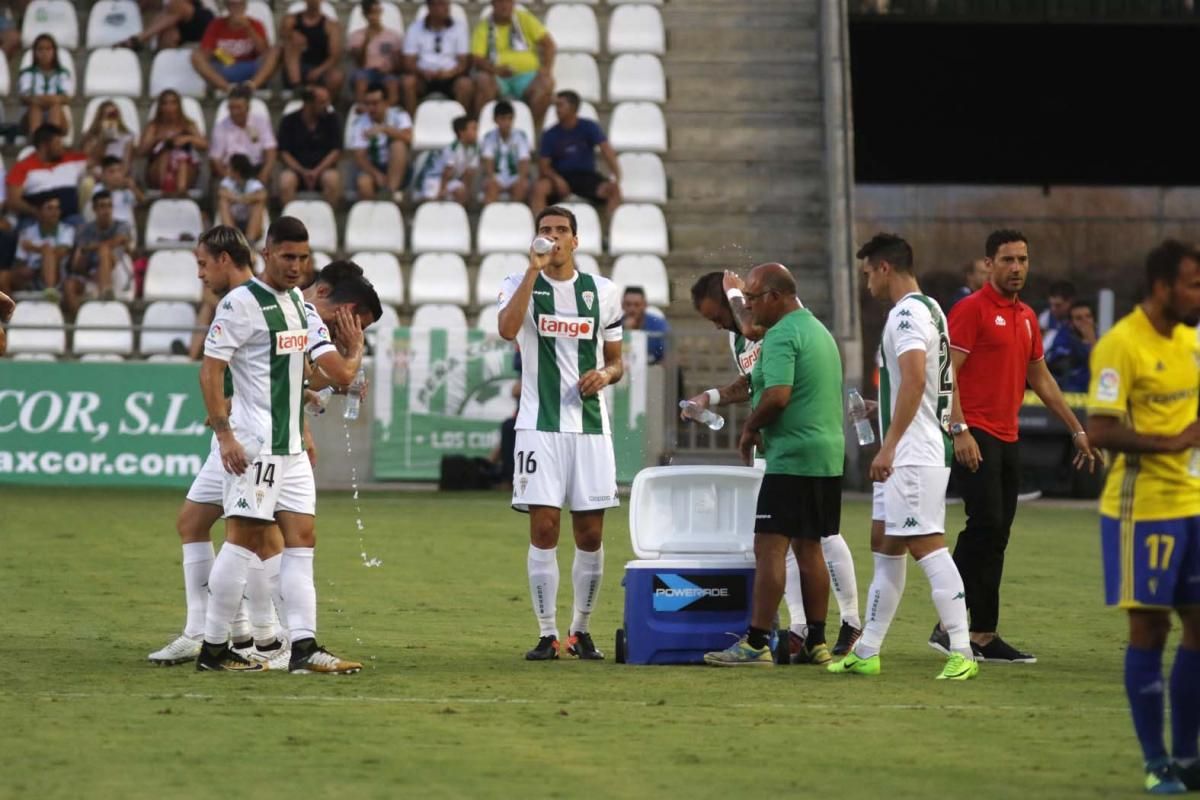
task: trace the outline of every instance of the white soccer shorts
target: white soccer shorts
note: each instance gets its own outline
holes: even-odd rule
[[[914,536],[945,533],[945,501],[950,472],[949,467],[915,466],[898,466],[884,484],[876,483],[873,501],[873,519],[883,519],[885,523],[885,534],[892,536]],[[878,506],[882,495],[882,509]]]
[[[545,432],[534,430],[517,430],[516,435],[516,451],[512,506],[519,511],[527,511],[531,505],[560,508],[567,504],[572,511],[591,511],[619,506],[615,474],[615,459],[611,435]]]
[[[224,471],[220,457],[219,448],[212,448],[203,465],[187,492],[186,499],[194,503],[220,506],[224,505]]]
[[[315,484],[311,464],[306,453],[291,455],[260,455],[240,477],[223,472],[224,486],[223,504],[225,517],[245,517],[266,521],[274,520],[276,512],[283,511],[315,516]]]

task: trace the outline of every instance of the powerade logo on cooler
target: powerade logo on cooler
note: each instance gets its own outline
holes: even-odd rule
[[[747,607],[747,596],[746,577],[739,575],[697,575],[686,577],[673,573],[656,573],[654,577],[653,609],[658,612],[744,611]]]
[[[280,331],[276,333],[276,345],[275,350],[276,354],[303,352],[307,344],[307,331]]]
[[[589,318],[571,317],[566,317],[554,315],[543,315],[538,318],[538,331],[540,336],[546,337],[576,339],[580,340],[593,338],[594,328],[593,320]]]

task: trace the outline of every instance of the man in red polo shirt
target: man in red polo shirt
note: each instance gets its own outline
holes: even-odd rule
[[[951,414],[956,456],[952,477],[965,505],[967,522],[957,541],[953,557],[963,578],[970,621],[971,642],[976,658],[990,662],[1034,663],[1037,658],[1008,644],[997,635],[1000,587],[1005,552],[1015,514],[1020,477],[1018,445],[1018,414],[1027,384],[1072,432],[1076,467],[1094,469],[1103,457],[1090,445],[1083,427],[1068,406],[1044,361],[1041,333],[1035,312],[1016,297],[1024,286],[1030,265],[1026,236],[1015,230],[997,230],[988,237],[985,250],[990,276],[982,288],[955,304],[949,315],[951,359],[960,391],[961,407]],[[949,654],[948,635],[938,626],[930,638],[930,646]]]

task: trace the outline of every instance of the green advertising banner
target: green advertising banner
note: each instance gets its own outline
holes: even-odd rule
[[[517,402],[511,394],[517,377],[513,367],[513,344],[479,330],[420,330],[396,327],[388,353],[385,336],[381,336],[374,380],[375,438],[373,452],[373,479],[437,480],[443,455],[489,456],[498,443],[500,424],[515,413]],[[612,425],[618,482],[630,482],[645,462],[646,338],[643,332],[627,332],[624,344],[625,378],[616,386],[606,390]]]
[[[181,364],[113,363],[59,363],[0,360],[0,484],[188,487],[209,452],[210,433],[204,425],[205,413],[199,390],[197,365]]]

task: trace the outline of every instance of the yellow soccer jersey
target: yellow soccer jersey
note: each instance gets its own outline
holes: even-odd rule
[[[1196,419],[1200,397],[1200,350],[1195,329],[1178,324],[1169,339],[1156,332],[1140,306],[1124,318],[1097,342],[1090,359],[1091,373],[1088,406],[1090,415],[1117,415],[1139,434],[1169,436],[1178,434]],[[1179,453],[1116,454],[1106,481],[1100,508],[1102,515],[1130,520],[1161,520],[1200,515],[1200,450],[1193,449]]]

